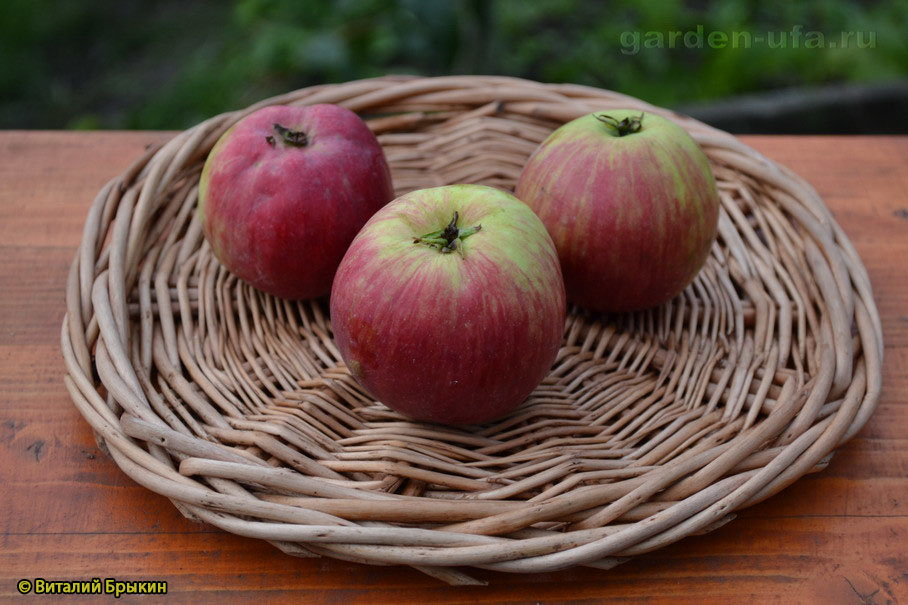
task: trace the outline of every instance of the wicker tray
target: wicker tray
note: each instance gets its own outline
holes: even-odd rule
[[[184,515],[237,534],[268,540],[291,555],[323,555],[362,563],[410,565],[453,584],[475,581],[454,567],[470,566],[525,574],[583,565],[603,568],[730,521],[735,510],[756,503],[827,463],[833,450],[862,428],[877,404],[881,380],[882,333],[868,277],[854,248],[810,185],[725,133],[638,100],[604,90],[493,77],[438,78],[385,78],[308,88],[205,121],[142,158],[98,193],[87,217],[82,242],[69,276],[62,340],[70,397],[121,469],[136,482],[171,499]],[[557,126],[586,112],[621,107],[643,108],[672,117],[692,133],[712,161],[722,201],[718,240],[704,270],[686,291],[661,309],[622,316],[594,316],[573,308],[567,319],[562,349],[548,378],[516,412],[496,424],[461,430],[409,422],[367,396],[347,372],[334,345],[325,301],[290,303],[261,294],[231,276],[213,258],[195,217],[198,177],[206,155],[220,134],[251,110],[272,103],[338,103],[363,114],[385,148],[398,192],[451,183],[480,183],[511,189],[528,154]]]

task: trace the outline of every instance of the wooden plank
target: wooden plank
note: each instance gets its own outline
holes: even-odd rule
[[[294,590],[303,602],[453,602],[465,599],[480,602],[548,602],[568,599],[580,602],[618,596],[625,598],[660,598],[682,602],[743,598],[751,596],[784,598],[784,602],[858,602],[847,581],[866,593],[879,589],[876,603],[896,602],[904,595],[908,578],[903,577],[908,560],[903,546],[908,538],[908,518],[852,519],[845,525],[840,517],[823,516],[791,519],[743,519],[708,535],[692,537],[646,556],[637,558],[609,571],[581,568],[524,576],[478,571],[470,572],[490,585],[485,588],[451,588],[408,568],[363,566],[340,561],[290,558],[269,545],[223,533],[108,533],[4,535],[0,563],[7,578],[36,576],[57,579],[109,577],[168,581],[171,595],[197,598],[280,597]],[[1,591],[9,592],[12,583],[5,581]],[[68,548],[60,548],[63,541],[72,542]]]
[[[781,602],[878,603],[908,601],[908,435],[908,300],[907,239],[908,137],[743,137],[745,141],[804,176],[822,194],[868,266],[883,321],[886,348],[883,395],[877,411],[863,431],[838,451],[825,472],[805,477],[778,495],[739,514],[739,518],[709,535],[693,537],[610,570],[577,569],[527,576],[479,571],[470,572],[491,584],[485,588],[452,588],[411,569],[363,566],[334,560],[291,558],[266,543],[234,536],[184,519],[167,500],[132,483],[96,445],[91,432],[70,401],[61,381],[64,370],[58,347],[67,272],[89,204],[99,189],[143,153],[146,144],[167,140],[169,133],[45,133],[1,132],[0,143],[0,467],[5,504],[0,510],[0,599],[18,599],[14,583],[20,578],[77,579],[105,578],[166,580],[172,601],[200,603],[242,600],[364,603],[369,602],[518,602],[652,598],[656,602]]]
[[[152,132],[117,132],[89,134],[74,132],[35,132],[5,131],[0,138],[0,183],[0,241],[4,246],[24,245],[79,246],[86,213],[94,197],[106,182],[124,171],[152,145],[160,144],[172,137],[172,133]]]

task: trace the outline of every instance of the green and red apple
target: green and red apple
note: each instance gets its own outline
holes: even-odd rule
[[[377,212],[356,236],[338,268],[331,295],[330,308],[335,339],[342,356],[354,376],[378,400],[412,419],[457,425],[489,422],[508,413],[525,400],[550,370],[561,344],[565,318],[565,293],[556,251],[543,224],[528,206],[502,190],[476,185],[454,185],[415,191],[398,198]]]
[[[393,198],[391,176],[383,151],[374,134],[354,112],[336,105],[322,104],[307,106],[269,106],[249,114],[223,134],[209,154],[200,179],[198,213],[207,239],[217,259],[237,276],[261,290],[288,299],[315,298],[329,293],[337,266],[357,232],[374,213]]]
[[[546,226],[557,248],[569,301],[596,311],[614,312],[639,310],[662,304],[681,292],[695,277],[704,264],[717,233],[719,201],[715,180],[706,156],[690,135],[675,123],[656,114],[629,110],[612,110],[585,115],[558,128],[530,155],[517,184],[515,195],[534,209]]]

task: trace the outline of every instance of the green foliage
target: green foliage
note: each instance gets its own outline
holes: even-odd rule
[[[240,0],[161,0],[152,4],[136,0],[4,0],[0,23],[0,127],[143,128],[184,128],[215,114],[303,86],[391,74],[498,73],[551,82],[569,82],[615,89],[665,106],[787,86],[903,78],[908,76],[908,3],[895,1],[810,0],[805,2],[729,0],[674,0],[591,2],[587,0]],[[671,32],[695,34],[700,26],[704,35],[722,31],[730,41],[722,49],[713,44],[689,45],[680,36],[670,45]],[[859,48],[854,37],[846,49],[827,42],[839,42],[843,31],[873,36],[874,48]],[[823,33],[825,48],[807,48],[805,32]],[[755,40],[772,33],[788,37],[784,48]],[[747,47],[732,48],[734,34],[749,33],[752,43]],[[794,41],[794,27],[801,26],[797,45]]]

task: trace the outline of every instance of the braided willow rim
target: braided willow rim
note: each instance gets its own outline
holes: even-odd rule
[[[307,88],[207,120],[148,153],[100,191],[87,216],[83,239],[69,276],[62,340],[70,397],[121,469],[138,483],[171,499],[184,515],[241,535],[265,539],[292,555],[329,557],[374,564],[407,564],[451,583],[475,582],[456,567],[466,566],[521,573],[549,571],[579,565],[603,568],[730,521],[733,511],[767,498],[806,473],[824,468],[833,450],[863,427],[877,403],[881,380],[882,333],[866,270],[848,239],[810,185],[727,134],[685,117],[609,91],[496,77],[396,78]],[[618,316],[595,316],[573,308],[566,321],[563,345],[549,376],[520,408],[498,423],[463,430],[410,422],[370,398],[349,375],[333,342],[326,302],[287,302],[262,294],[231,276],[213,257],[194,214],[200,169],[215,140],[232,124],[260,106],[276,104],[337,103],[359,112],[378,135],[390,163],[397,193],[450,183],[481,183],[511,190],[528,155],[557,125],[591,111],[622,107],[646,109],[673,118],[692,134],[711,159],[721,197],[719,235],[704,270],[680,296],[656,310]]]

